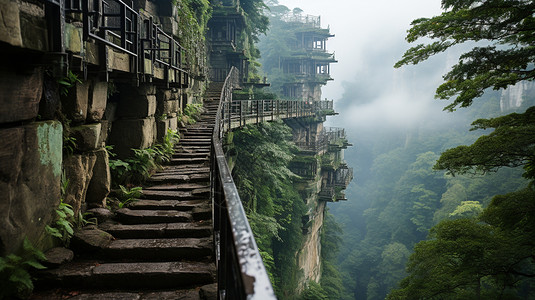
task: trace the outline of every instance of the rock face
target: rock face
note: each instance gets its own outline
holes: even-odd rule
[[[96,207],[105,207],[106,203],[106,198],[110,192],[111,184],[111,176],[109,166],[109,160],[107,151],[105,149],[101,149],[95,152],[96,159],[95,164],[93,170],[93,175],[89,183],[86,196],[86,201],[89,208]]]
[[[323,224],[324,213],[326,204],[325,202],[318,202],[317,199],[314,200],[317,205],[316,209],[309,216],[309,226],[308,233],[304,235],[304,241],[300,251],[298,254],[298,263],[299,269],[303,270],[304,278],[300,283],[298,290],[302,291],[305,287],[306,283],[310,281],[319,282],[321,275],[321,231]]]
[[[45,225],[51,222],[52,214],[60,199],[60,185],[62,158],[62,125],[56,121],[37,122],[22,126],[4,129],[0,129],[0,139],[2,143],[0,149],[0,209],[0,255],[16,250],[25,236],[35,243],[40,239]]]
[[[535,84],[532,82],[520,82],[515,85],[507,88],[508,89],[503,90],[500,99],[500,107],[502,112],[504,112],[512,109],[519,108],[523,103],[526,97],[533,96],[534,92]]]
[[[0,67],[0,123],[6,123],[35,118],[37,116],[39,108],[39,102],[42,93],[43,75],[39,68],[22,71],[14,67]]]
[[[85,122],[87,115],[88,108],[88,104],[89,82],[77,82],[74,86],[69,89],[67,96],[62,99],[62,109],[67,118],[73,122],[79,124]]]
[[[85,201],[88,188],[93,176],[93,171],[97,158],[94,153],[89,153],[85,154],[76,154],[67,156],[63,165],[65,175],[68,180],[66,191],[64,198],[64,202],[70,205],[72,205],[75,215],[77,215]]]

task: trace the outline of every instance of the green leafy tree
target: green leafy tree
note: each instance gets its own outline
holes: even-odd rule
[[[465,107],[470,106],[475,98],[480,97],[486,89],[491,88],[498,90],[513,85],[522,80],[533,80],[535,76],[534,62],[535,58],[534,42],[535,20],[534,14],[535,8],[535,2],[518,0],[442,0],[442,7],[445,11],[441,15],[430,18],[422,18],[414,20],[406,38],[410,43],[424,37],[432,38],[433,42],[426,44],[419,44],[409,49],[394,67],[400,67],[407,64],[417,64],[455,45],[467,42],[482,42],[489,45],[475,47],[461,56],[458,63],[444,77],[445,82],[437,90],[436,97],[440,99],[449,99],[456,96],[455,100],[445,108],[452,111],[458,106]]]
[[[535,152],[535,107],[530,107],[523,113],[516,113],[489,119],[479,119],[472,123],[473,129],[494,129],[490,134],[482,136],[470,146],[461,146],[445,151],[434,166],[435,170],[447,170],[451,175],[495,172],[504,167],[524,167],[523,177],[531,181],[529,186],[516,192],[494,197],[489,205],[476,219],[467,217],[475,215],[481,208],[480,202],[467,197],[468,201],[462,201],[449,216],[462,218],[451,220],[444,220],[432,229],[428,240],[418,243],[408,265],[409,276],[402,281],[399,289],[390,293],[388,299],[512,299],[533,297],[532,290],[535,273],[533,239],[535,235],[534,211],[535,192],[533,188]],[[412,63],[416,64],[456,44],[472,41],[478,42],[485,41],[488,46],[477,46],[461,56],[458,63],[444,76],[445,82],[437,89],[436,98],[455,100],[445,108],[451,111],[458,107],[468,107],[489,88],[502,89],[524,80],[533,80],[535,73],[533,66],[534,59],[535,1],[502,1],[494,0],[478,1],[442,0],[442,6],[445,11],[440,16],[415,20],[406,40],[413,42],[422,36],[438,40],[426,45],[421,44],[408,50],[396,66]],[[456,194],[462,194],[462,190],[456,187]]]
[[[495,130],[488,135],[481,136],[474,144],[467,146],[461,146],[448,150],[442,154],[435,167],[437,169],[445,169],[454,174],[458,173],[463,174],[473,171],[478,172],[492,172],[503,167],[514,167],[523,166],[525,171],[523,177],[530,179],[535,179],[535,107],[530,107],[525,113],[514,113],[500,117],[488,119],[480,119],[474,122],[472,130],[493,128]]]

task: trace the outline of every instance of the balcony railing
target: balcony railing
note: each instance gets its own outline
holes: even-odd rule
[[[129,54],[130,72],[136,76],[141,75],[152,75],[155,68],[163,69],[163,78],[167,83],[171,82],[181,84],[187,84],[187,75],[182,80],[182,74],[186,74],[187,67],[184,62],[185,50],[172,35],[164,32],[159,25],[154,23],[151,18],[144,18],[133,7],[133,3],[120,0],[47,0],[46,16],[51,37],[52,50],[58,52],[65,52],[65,42],[62,38],[65,13],[81,14],[83,36],[84,41],[93,40],[99,44],[107,46],[118,52]],[[103,66],[108,70],[107,52],[101,52]]]
[[[300,23],[312,26],[316,28],[320,28],[321,26],[321,17],[319,16],[305,15],[289,13],[282,17],[282,20],[289,23]]]

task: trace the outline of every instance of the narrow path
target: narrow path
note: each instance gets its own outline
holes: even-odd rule
[[[198,122],[180,130],[181,138],[171,161],[163,170],[152,176],[143,191],[143,197],[127,208],[119,209],[112,220],[99,225],[99,229],[112,235],[107,243],[85,246],[83,253],[78,252],[74,261],[59,268],[47,270],[41,273],[36,285],[39,291],[33,294],[34,299],[215,299],[216,287],[212,226],[212,211],[210,199],[210,172],[209,168],[211,139],[219,97],[220,87],[216,85],[206,93],[208,100],[204,103],[205,111]],[[105,235],[101,231],[91,230],[96,234]]]

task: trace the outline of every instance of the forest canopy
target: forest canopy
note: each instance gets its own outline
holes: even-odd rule
[[[447,170],[452,174],[461,174],[473,172],[492,172],[505,167],[524,167],[524,175],[530,182],[528,187],[494,197],[489,205],[477,217],[443,221],[431,229],[428,240],[418,243],[410,258],[407,270],[409,274],[400,284],[401,288],[390,293],[388,299],[508,299],[533,298],[535,267],[533,260],[535,256],[535,192],[533,184],[535,177],[535,107],[530,107],[524,112],[488,119],[479,119],[473,123],[473,130],[494,129],[490,134],[482,136],[470,146],[458,146],[443,153],[434,168],[438,170]],[[442,0],[442,8],[446,11],[439,16],[414,20],[407,36],[409,43],[423,37],[428,37],[435,41],[410,48],[396,65],[416,64],[457,44],[476,41],[476,46],[460,56],[458,63],[444,76],[445,82],[435,91],[438,99],[454,99],[445,109],[452,111],[457,107],[468,107],[489,89],[504,89],[523,81],[532,81],[535,76],[534,64],[535,60],[535,1],[509,0]]]

